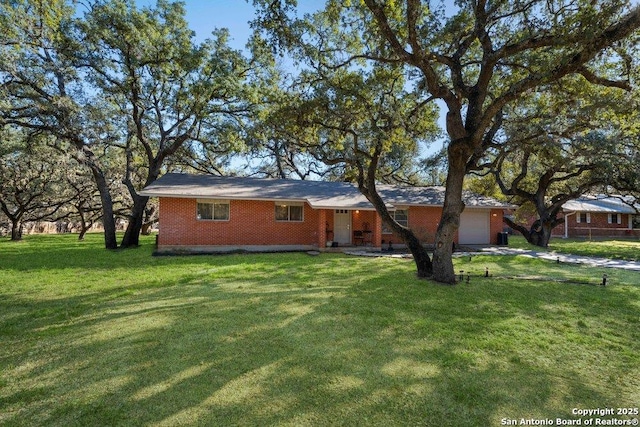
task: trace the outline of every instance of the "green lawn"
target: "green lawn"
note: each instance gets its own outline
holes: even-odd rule
[[[587,256],[599,257],[632,261],[640,261],[640,240],[634,239],[614,239],[604,240],[566,239],[554,237],[550,240],[548,250],[560,253],[566,253]],[[531,245],[519,234],[514,236],[509,236],[509,246],[520,248],[536,250],[544,250],[544,249]]]
[[[575,419],[572,408],[638,407],[640,398],[640,273],[609,270],[610,287],[597,286],[604,270],[512,257],[475,256],[456,260],[456,269],[472,272],[470,282],[447,287],[416,279],[412,261],[386,258],[359,258],[336,254],[277,254],[171,257],[152,257],[151,237],[137,250],[109,252],[101,249],[100,235],[89,235],[86,242],[77,242],[74,236],[28,236],[23,243],[0,241],[0,425],[87,426],[164,426],[187,425],[224,426],[327,426],[499,426],[503,418]],[[492,277],[481,278],[487,266]]]

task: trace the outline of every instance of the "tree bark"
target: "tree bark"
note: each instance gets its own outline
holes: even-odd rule
[[[547,248],[550,240],[553,228],[558,225],[557,221],[550,221],[536,220],[533,224],[529,232],[527,240],[530,244],[541,247]]]
[[[417,276],[420,278],[430,278],[433,274],[433,265],[426,249],[412,231],[408,229],[404,229],[402,233],[399,233],[405,244],[412,254],[417,270]]]
[[[552,231],[559,223],[559,221],[555,219],[545,221],[538,219],[528,228],[522,225],[516,223],[506,217],[502,220],[510,227],[521,233],[530,244],[540,247],[547,248],[551,237]]]
[[[15,220],[11,219],[12,224],[11,235],[11,241],[18,241],[22,240],[23,232],[23,226],[22,221],[18,220]]]
[[[378,162],[381,154],[381,144],[378,144],[369,164],[368,168],[368,173],[365,174],[364,169],[360,163],[358,166],[359,173],[358,180],[358,187],[360,191],[373,205],[384,223],[392,230],[401,237],[403,241],[412,254],[417,270],[417,276],[420,278],[430,278],[433,274],[433,266],[431,260],[427,251],[416,236],[410,229],[399,224],[392,218],[383,200],[376,189],[376,182],[375,180]]]
[[[85,218],[83,212],[80,212],[80,219],[81,223],[80,226],[80,230],[78,238],[80,241],[84,240],[86,234],[93,224],[93,220],[88,222]]]
[[[87,231],[89,230],[83,226],[82,225],[78,238],[79,241],[83,241]]]
[[[155,204],[145,208],[144,216],[144,220],[142,224],[141,235],[150,235],[153,225],[156,221],[155,217],[156,209]]]
[[[382,199],[376,191],[372,191],[367,188],[360,187],[361,191],[374,206],[381,217],[383,222],[399,236],[412,254],[417,270],[417,276],[420,278],[430,278],[433,274],[433,266],[429,254],[426,249],[411,230],[400,225],[391,217]]]
[[[132,208],[127,227],[121,244],[121,248],[130,248],[139,246],[139,238],[141,233],[146,205],[149,199],[150,198],[136,195],[134,197],[134,204]]]
[[[107,249],[117,249],[116,229],[115,220],[113,209],[113,203],[108,184],[105,177],[100,168],[95,165],[89,164],[89,166],[100,194],[102,205],[102,219],[104,231],[105,247]]]
[[[466,160],[469,156],[457,154],[452,155],[452,150],[458,150],[460,143],[452,142],[449,148],[449,168],[447,176],[444,205],[440,222],[437,229],[435,241],[435,247],[433,257],[433,279],[438,282],[449,284],[455,284],[456,280],[452,258],[454,239],[460,223],[460,215],[465,206],[462,200],[463,183],[466,172]]]

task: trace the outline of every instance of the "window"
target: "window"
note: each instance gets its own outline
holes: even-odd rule
[[[227,200],[197,200],[197,220],[204,220],[228,221],[230,217],[230,202]]]
[[[397,210],[393,212],[393,218],[401,225],[405,227],[408,227],[408,210],[406,209],[397,209]]]
[[[590,213],[588,212],[579,212],[577,215],[577,223],[590,223]]]
[[[608,215],[608,223],[611,224],[621,224],[621,214],[617,213],[611,213],[609,214]]]
[[[275,221],[303,222],[303,204],[275,204]]]
[[[405,227],[408,227],[408,209],[398,209],[389,212],[392,218],[399,224]],[[383,233],[392,233],[392,230],[387,227],[387,226],[383,224]]]

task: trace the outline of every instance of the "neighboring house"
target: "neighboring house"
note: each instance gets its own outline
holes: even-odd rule
[[[631,236],[640,237],[640,228],[638,210],[640,206],[633,206],[619,197],[593,196],[586,196],[568,202],[563,205],[564,223],[554,229],[554,235],[559,235],[565,237],[612,237]]]
[[[336,246],[365,245],[376,249],[387,248],[390,241],[396,247],[401,245],[401,240],[383,226],[381,219],[370,202],[350,183],[338,182],[222,177],[204,175],[166,174],[141,191],[141,195],[159,198],[159,225],[158,252],[226,252],[239,250],[252,251],[307,250]],[[377,188],[397,222],[411,228],[425,244],[433,244],[444,201],[444,187],[398,187],[381,185]],[[495,244],[503,227],[502,221],[503,209],[510,207],[490,198],[465,193],[466,207],[460,218],[460,228],[455,240],[460,244]]]

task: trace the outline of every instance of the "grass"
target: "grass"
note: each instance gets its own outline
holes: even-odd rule
[[[636,239],[602,240],[568,239],[553,237],[550,242],[547,250],[562,253],[566,253],[584,256],[598,257],[631,261],[640,261],[640,241]],[[509,246],[526,249],[537,250],[541,250],[542,248],[531,245],[521,236],[509,236]]]
[[[100,235],[90,235],[85,242],[76,242],[73,236],[30,236],[21,243],[0,241],[0,425],[87,426],[263,425],[498,426],[503,418],[574,418],[571,408],[638,407],[640,393],[640,273],[608,270],[611,286],[596,286],[603,270],[564,265],[524,258],[479,256],[456,259],[456,269],[473,273],[470,282],[447,287],[416,279],[413,264],[408,260],[359,258],[336,254],[270,254],[176,257],[152,257],[152,239],[146,239],[140,249],[110,252],[101,248]],[[480,278],[488,266],[492,278]]]

